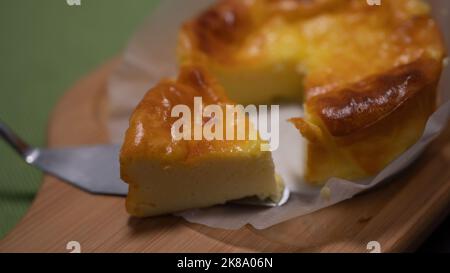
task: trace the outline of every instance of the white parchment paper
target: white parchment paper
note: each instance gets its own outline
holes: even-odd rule
[[[313,187],[299,181],[300,169],[302,159],[302,146],[298,131],[290,124],[285,121],[289,118],[301,116],[303,110],[298,106],[285,106],[280,109],[280,148],[273,153],[276,171],[281,175],[292,192],[290,199],[283,207],[266,208],[232,205],[225,205],[204,209],[192,210],[178,214],[190,222],[202,224],[212,227],[228,229],[237,229],[247,224],[251,224],[258,229],[264,229],[284,221],[319,210],[350,198],[363,191],[368,190],[405,168],[417,158],[427,145],[437,137],[445,127],[450,116],[450,67],[446,66],[439,89],[441,105],[428,121],[425,131],[422,137],[417,143],[388,166],[375,177],[359,183],[338,179],[330,179],[326,185],[331,191],[331,198],[323,198],[320,193],[320,188]],[[180,24],[214,2],[216,0],[163,0],[157,9],[153,12],[134,36],[124,54],[122,64],[111,77],[109,84],[109,103],[110,107],[109,128],[111,141],[115,143],[121,143],[128,124],[128,118],[135,107],[150,87],[156,84],[162,77],[173,77],[177,75],[177,69],[175,51],[178,31]],[[439,23],[444,34],[448,45],[450,41],[450,1],[436,0],[429,0],[433,7],[435,17]]]

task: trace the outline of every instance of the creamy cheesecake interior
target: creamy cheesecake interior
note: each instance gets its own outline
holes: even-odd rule
[[[168,166],[161,166],[161,162],[157,160],[149,161],[144,160],[133,163],[126,167],[128,181],[132,181],[129,186],[129,196],[127,200],[127,209],[131,215],[141,217],[157,215],[181,211],[193,208],[202,208],[225,203],[229,201],[241,199],[246,197],[257,196],[263,200],[266,199],[279,200],[283,185],[276,182],[273,164],[270,152],[263,155],[255,157],[244,155],[246,154],[225,157],[217,156],[210,157],[191,164],[176,164]]]
[[[247,137],[243,140],[176,140],[173,135],[172,126],[177,119],[172,117],[171,112],[175,105],[185,105],[194,110],[194,97],[202,97],[204,106],[213,104],[218,105],[233,104],[227,98],[219,84],[202,67],[183,67],[177,80],[164,80],[147,93],[132,115],[120,156],[121,178],[130,185],[126,203],[128,212],[133,216],[142,217],[158,215],[220,204],[246,197],[256,196],[262,199],[280,200],[284,185],[276,176],[271,152],[261,150],[261,144],[268,144],[261,140],[247,117],[246,121]],[[252,130],[258,138],[252,140],[249,136]],[[227,120],[217,120],[222,125]],[[210,120],[204,119],[204,124]]]

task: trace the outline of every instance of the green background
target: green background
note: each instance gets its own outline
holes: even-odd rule
[[[154,0],[81,0],[81,6],[68,6],[65,0],[0,0],[0,118],[31,144],[44,147],[46,140],[46,127],[49,115],[59,98],[76,80],[122,50],[138,24],[147,16],[158,1]],[[24,164],[4,142],[0,140],[0,239],[22,218],[32,201],[42,181],[42,173]]]

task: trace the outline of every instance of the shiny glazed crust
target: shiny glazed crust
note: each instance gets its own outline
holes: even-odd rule
[[[155,160],[167,165],[188,164],[194,164],[205,157],[219,155],[223,157],[229,156],[234,157],[240,154],[244,156],[263,154],[260,150],[261,140],[232,140],[228,141],[216,140],[209,141],[205,139],[199,140],[183,140],[175,141],[171,132],[172,125],[180,117],[172,117],[172,108],[177,105],[185,105],[194,110],[194,97],[202,97],[203,107],[211,104],[223,106],[227,104],[232,104],[225,94],[222,88],[210,74],[201,67],[189,66],[181,68],[179,78],[175,80],[163,80],[148,92],[132,114],[129,127],[126,132],[120,155],[120,162],[122,166],[137,160]],[[128,181],[126,174],[122,173],[123,180]],[[246,119],[246,126],[251,123]],[[209,121],[205,118],[203,124]]]

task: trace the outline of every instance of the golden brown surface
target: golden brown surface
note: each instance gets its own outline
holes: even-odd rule
[[[354,180],[375,174],[419,139],[428,118],[436,107],[436,87],[440,77],[445,50],[441,34],[435,22],[430,16],[430,7],[422,0],[384,0],[381,6],[369,6],[364,0],[251,0],[247,1],[223,0],[185,24],[180,34],[179,55],[181,64],[194,63],[203,65],[215,73],[227,91],[233,94],[232,98],[247,103],[254,97],[254,103],[261,103],[260,97],[267,103],[277,94],[292,99],[296,93],[303,95],[306,113],[305,119],[293,118],[293,123],[308,140],[306,177],[313,182],[320,183],[333,175]],[[277,69],[283,72],[275,77]],[[244,76],[246,71],[251,71],[248,77]],[[259,81],[247,80],[259,77]]]
[[[296,58],[307,74],[304,84],[307,96],[313,96],[336,86],[355,82],[371,75],[384,73],[394,67],[410,63],[424,56],[439,60],[443,58],[444,48],[440,33],[434,21],[429,17],[429,7],[420,0],[385,0],[380,7],[368,6],[366,1],[356,0],[253,0],[249,1],[223,0],[184,25],[180,35],[180,58],[182,63],[187,62],[202,63],[209,66],[237,67],[251,63],[261,63],[264,59],[285,57],[281,51],[296,51],[288,58]],[[275,48],[273,44],[282,44],[280,48]],[[283,39],[293,39],[287,43]]]
[[[345,136],[365,128],[372,126],[398,109],[409,100],[415,99],[422,92],[428,92],[432,95],[436,84],[438,75],[440,75],[442,63],[432,59],[420,59],[411,63],[394,68],[380,75],[376,75],[365,79],[337,90],[331,90],[310,98],[307,102],[308,111],[318,116],[332,136]]]
[[[138,159],[154,159],[167,163],[193,163],[196,159],[216,153],[224,154],[258,152],[260,140],[217,140],[209,141],[205,139],[201,140],[186,140],[174,141],[170,130],[173,124],[180,117],[171,117],[171,111],[175,105],[187,105],[194,113],[194,97],[202,97],[203,106],[214,104],[225,106],[230,103],[223,90],[210,75],[207,71],[199,67],[183,67],[177,80],[163,80],[148,92],[135,110],[130,119],[130,126],[126,133],[121,152],[121,164]],[[206,123],[209,119],[204,118],[202,123]]]

